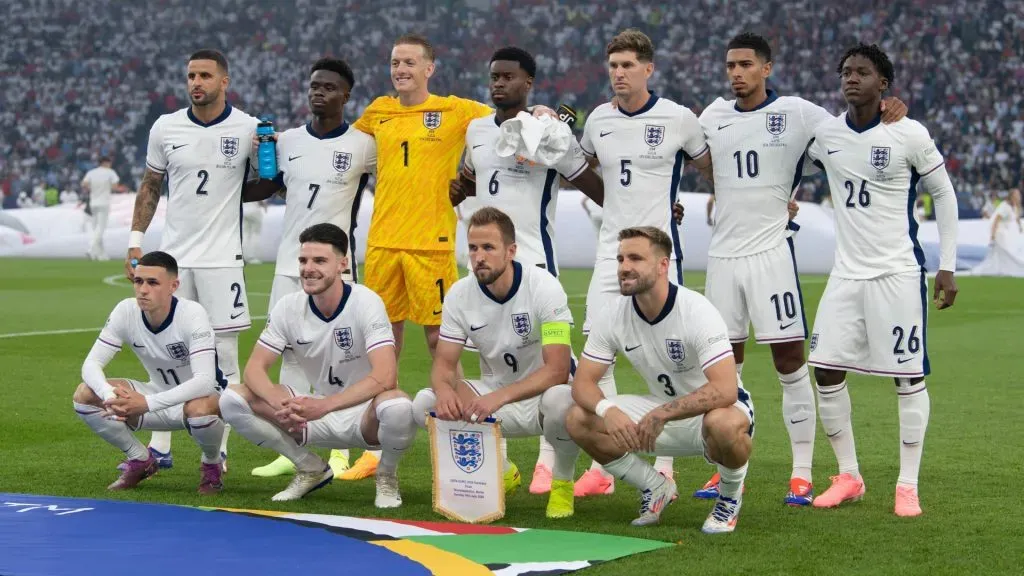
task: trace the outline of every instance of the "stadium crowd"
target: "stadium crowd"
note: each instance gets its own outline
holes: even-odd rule
[[[487,101],[486,62],[495,48],[511,43],[525,47],[536,55],[539,66],[533,101],[547,104],[568,103],[584,114],[609,96],[604,63],[605,42],[621,29],[635,25],[650,35],[657,46],[655,78],[652,83],[660,93],[699,111],[729,89],[723,73],[723,46],[734,33],[751,29],[772,39],[776,63],[771,85],[782,94],[799,94],[837,113],[844,108],[834,67],[844,48],[858,41],[881,43],[897,63],[894,93],[910,105],[910,115],[924,122],[946,156],[964,216],[977,214],[989,195],[1020,185],[1024,158],[1024,104],[1019,86],[1024,84],[1024,12],[1020,0],[851,0],[831,6],[809,0],[704,0],[649,7],[627,0],[591,2],[532,0],[363,1],[359,0],[151,0],[128,3],[117,0],[26,0],[13,5],[5,21],[6,37],[0,48],[0,76],[8,87],[0,96],[0,179],[5,207],[17,207],[19,192],[31,199],[33,189],[72,190],[101,155],[112,155],[121,178],[132,190],[142,176],[148,128],[159,115],[186,106],[184,62],[200,46],[221,49],[230,58],[232,83],[228,101],[255,115],[271,115],[282,128],[304,123],[308,115],[305,87],[310,63],[326,53],[347,58],[358,77],[347,112],[352,120],[375,96],[391,90],[387,64],[392,39],[411,30],[429,35],[438,51],[438,68],[431,89]],[[825,192],[823,179],[806,181],[800,199],[816,200]],[[688,174],[682,189],[699,190],[697,174]]]

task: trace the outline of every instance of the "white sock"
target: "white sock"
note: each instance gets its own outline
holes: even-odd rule
[[[371,454],[377,458],[378,462],[381,460],[382,456],[382,451],[378,450],[367,450],[363,452]]]
[[[900,471],[897,484],[913,487],[917,486],[925,436],[930,414],[930,400],[924,380],[917,384],[910,384],[909,380],[901,379],[902,386],[897,386],[900,427]]]
[[[219,451],[226,456],[228,449],[228,444],[230,429],[230,425],[224,423],[223,429],[219,445]]]
[[[225,423],[218,415],[209,415],[205,416],[187,418],[188,431],[202,451],[201,460],[203,464],[217,464],[221,462],[220,450],[221,440],[225,436],[224,431]]]
[[[172,436],[170,431],[152,431],[149,447],[158,452],[165,454],[169,454],[171,450],[171,440]]]
[[[238,359],[238,332],[223,332],[219,333],[215,333],[215,344],[218,367],[221,371],[222,375],[227,381],[229,385],[239,384],[241,377]]]
[[[400,397],[390,399],[379,403],[376,409],[377,418],[379,422],[378,438],[383,450],[378,452],[379,458],[378,472],[384,474],[395,475],[399,461],[405,452],[412,444],[415,438],[416,426],[413,417],[413,410],[412,403],[408,398]]]
[[[418,427],[422,429],[426,429],[426,420],[428,413],[434,411],[436,404],[436,396],[431,388],[425,388],[418,391],[413,399],[413,413],[414,419]]]
[[[666,478],[656,472],[650,464],[630,452],[620,458],[607,464],[603,467],[615,477],[624,481],[641,490],[658,488],[666,482]]]
[[[552,444],[543,435],[539,437],[539,452],[537,461],[537,465],[541,465],[545,466],[549,469],[552,469],[555,459],[555,450]]]
[[[507,443],[507,439],[503,436],[500,442],[500,449],[503,459],[503,471],[507,473],[512,469],[512,464],[508,456]]]
[[[605,467],[600,464],[595,460],[593,460],[589,470],[597,470],[604,477],[608,479],[614,479],[614,476],[607,471]]]
[[[609,398],[617,394],[617,388],[614,373],[615,364],[613,363],[598,382],[599,387],[606,398]],[[601,465],[595,460],[590,467],[591,470],[598,470],[605,478],[614,479],[615,475],[608,472],[606,468]]]
[[[129,460],[149,460],[150,454],[146,448],[131,432],[125,423],[106,419],[103,415],[104,409],[95,406],[73,402],[74,409],[80,419],[103,439],[123,452]]]
[[[835,386],[817,386],[818,400],[818,407],[821,421],[836,456],[840,474],[849,473],[855,478],[860,478],[856,454],[851,415],[852,411],[850,397],[846,382],[844,381]]]
[[[814,418],[815,410],[814,392],[806,364],[791,374],[778,374],[782,390],[782,410],[791,445],[793,464],[791,478],[801,478],[810,483],[812,479],[812,468],[816,423]]]
[[[229,389],[223,392],[220,399],[221,416],[240,434],[254,444],[270,449],[284,456],[294,463],[297,470],[305,472],[320,471],[323,467],[323,460],[304,447],[298,445],[292,437],[269,422],[255,415],[251,408],[242,396],[233,390]]]
[[[742,376],[743,369],[744,363],[742,362],[738,362],[737,361],[736,366],[737,375]]]
[[[720,476],[719,489],[719,493],[723,496],[733,499],[739,499],[742,493],[743,482],[749,465],[745,464],[739,468],[735,469],[728,468],[718,463],[718,469]]]
[[[552,473],[552,480],[572,481],[574,474],[576,461],[579,455],[580,449],[572,440],[565,425],[567,414],[573,404],[571,388],[567,386],[556,386],[544,392],[541,397],[540,408],[543,420],[542,452],[541,457],[545,455],[545,445],[550,453],[550,464],[547,464]]]
[[[673,473],[673,466],[674,462],[672,457],[659,456],[655,458],[654,467],[658,472],[666,472],[670,474]]]

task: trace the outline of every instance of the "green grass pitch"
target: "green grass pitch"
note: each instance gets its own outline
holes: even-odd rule
[[[864,501],[835,510],[792,509],[780,504],[787,487],[791,457],[780,409],[780,389],[767,347],[748,345],[743,382],[753,396],[759,423],[738,530],[730,536],[704,536],[699,530],[710,504],[689,497],[714,471],[700,458],[675,461],[681,496],[656,527],[631,528],[639,501],[634,490],[620,482],[614,496],[577,500],[575,517],[563,522],[544,519],[546,497],[527,494],[527,487],[537,451],[536,439],[510,440],[509,453],[524,474],[523,488],[507,501],[506,525],[603,532],[677,542],[679,546],[595,567],[586,574],[949,574],[1019,573],[1024,553],[1024,523],[1020,494],[1013,486],[1022,470],[1020,409],[1024,403],[1024,387],[1017,375],[1024,310],[1019,303],[1021,282],[1013,279],[960,278],[961,295],[953,309],[929,316],[928,346],[934,374],[928,379],[932,405],[921,476],[922,518],[898,520],[893,513],[894,486],[898,471],[898,416],[892,380],[852,376],[853,418],[861,470],[868,486]],[[233,435],[225,491],[214,498],[198,496],[198,450],[183,432],[174,436],[175,466],[128,493],[109,494],[104,487],[115,478],[120,453],[97,438],[74,416],[70,396],[80,380],[80,365],[113,304],[133,293],[126,282],[103,283],[121,272],[121,264],[47,260],[1,260],[0,265],[0,345],[3,421],[0,427],[0,491],[375,517],[373,480],[335,483],[297,503],[272,503],[269,497],[288,482],[288,478],[256,479],[248,471],[274,456]],[[404,505],[392,517],[441,520],[431,511],[431,477],[426,434],[422,432],[400,467]],[[411,395],[428,384],[429,361],[420,329],[409,325],[400,370],[401,387]],[[272,264],[246,268],[250,305],[255,315],[265,314],[273,273]],[[823,491],[837,466],[820,426],[816,442],[814,478],[817,493]],[[562,277],[577,323],[581,324],[589,272],[567,269]],[[145,374],[132,354],[126,350],[107,369],[108,376],[140,378]],[[812,319],[826,279],[812,275],[803,279],[808,321]],[[631,367],[620,361],[616,375],[622,392],[640,391],[643,385]],[[264,322],[257,319],[239,341],[243,366]],[[687,286],[702,286],[704,274],[688,273]],[[479,373],[472,354],[463,360],[470,376]],[[577,329],[572,336],[578,354],[585,340]],[[578,473],[590,463],[580,458]]]

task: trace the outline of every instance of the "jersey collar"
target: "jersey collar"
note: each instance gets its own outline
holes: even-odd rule
[[[312,295],[308,295],[308,304],[311,311],[321,320],[326,323],[331,322],[339,316],[345,307],[351,293],[351,284],[345,283],[343,288],[343,292],[341,300],[338,306],[334,312],[330,317],[325,317],[317,307],[315,303]]]
[[[513,279],[512,284],[508,292],[503,299],[499,299],[490,292],[486,285],[478,282],[478,284],[482,292],[491,300],[499,304],[504,304],[510,301],[516,294],[520,286],[522,279],[522,267],[520,263],[514,260],[512,261],[513,271]]]
[[[178,301],[176,297],[172,296],[170,310],[167,316],[159,326],[155,328],[151,326],[144,312],[140,311],[145,327],[153,334],[159,334],[168,327],[172,323]]]
[[[232,110],[232,106],[226,102],[224,111],[217,117],[208,123],[205,123],[201,121],[194,115],[190,106],[187,110],[187,116],[193,123],[201,127],[210,127],[220,123],[227,119]]]
[[[648,320],[644,315],[640,309],[635,296],[631,297],[634,310],[638,316],[650,325],[656,325],[670,313],[675,303],[678,289],[676,285],[669,282],[669,289],[666,301],[660,313],[652,320]]]
[[[777,93],[773,90],[769,89],[767,92],[767,97],[765,101],[751,109],[747,110],[740,107],[738,99],[734,104],[734,109],[739,112],[743,113],[756,111],[764,108],[774,102],[778,98]]]
[[[617,109],[623,116],[632,117],[642,114],[650,110],[655,105],[659,98],[654,91],[650,91],[648,101],[639,109],[634,112],[627,112],[618,107]]]
[[[320,140],[326,140],[339,137],[346,133],[349,127],[348,123],[343,121],[341,125],[337,128],[328,132],[321,136],[314,131],[312,127],[312,122],[308,122],[306,125],[306,129],[309,135]]]
[[[845,114],[844,118],[847,125],[853,131],[858,133],[862,133],[867,131],[879,125],[881,121],[881,113],[879,112],[872,121],[868,123],[865,127],[859,128],[854,125],[850,119],[849,114]]]

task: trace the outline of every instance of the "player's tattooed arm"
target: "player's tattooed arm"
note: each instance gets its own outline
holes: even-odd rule
[[[705,369],[705,375],[708,379],[707,383],[690,394],[663,404],[660,409],[666,421],[680,420],[707,413],[715,409],[727,407],[736,402],[738,394],[738,386],[734,360],[731,355]]]
[[[146,232],[155,214],[160,198],[164,175],[147,168],[145,172],[136,197],[134,206],[132,226],[132,231]]]
[[[695,159],[691,160],[691,164],[696,168],[707,182],[711,185],[713,190],[714,183],[713,168],[711,155],[710,153],[706,153]]]

